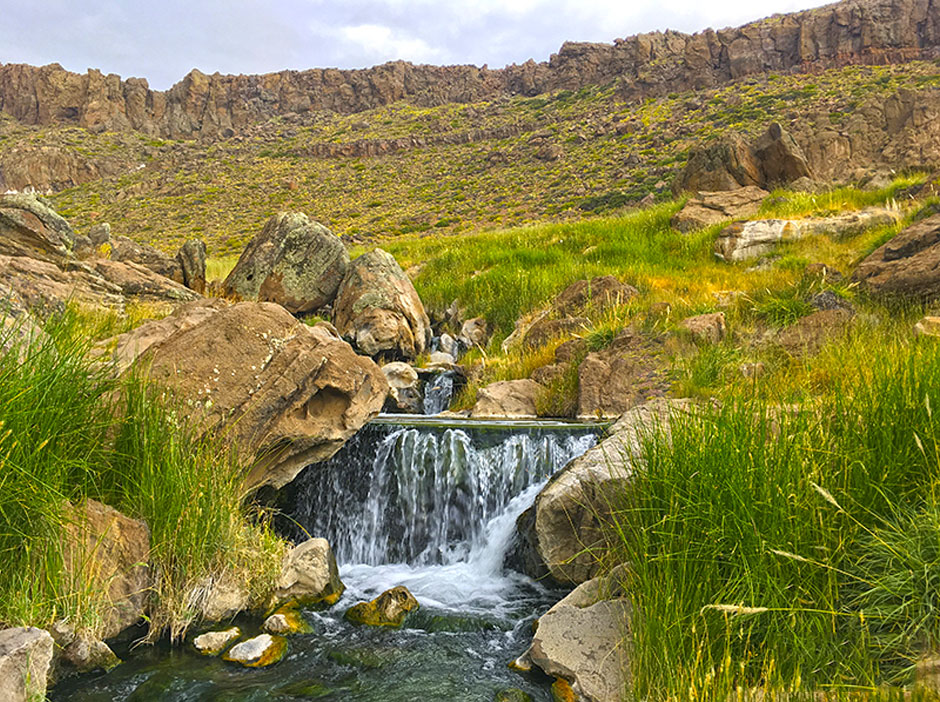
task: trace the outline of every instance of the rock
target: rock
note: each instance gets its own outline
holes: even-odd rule
[[[537,415],[535,402],[541,390],[541,386],[536,382],[530,379],[521,380],[497,381],[478,390],[477,400],[471,412],[471,417],[533,417]]]
[[[448,354],[454,358],[458,358],[460,354],[460,348],[457,340],[449,334],[445,333],[439,337],[439,350],[444,353]]]
[[[844,333],[848,326],[854,314],[851,310],[840,307],[838,308],[818,311],[802,318],[793,324],[781,330],[774,339],[774,343],[793,355],[816,354],[826,342]]]
[[[71,270],[65,271],[52,262],[24,256],[0,256],[0,285],[16,292],[30,311],[42,317],[64,310],[68,301],[85,307],[104,308],[122,312],[125,304],[125,299],[120,288],[106,280],[80,262]]]
[[[851,277],[874,295],[898,297],[915,300],[933,300],[940,295],[940,213],[909,226],[863,260]]]
[[[750,186],[762,186],[763,180],[760,164],[752,150],[739,135],[732,135],[724,140],[704,148],[693,149],[685,167],[675,181],[674,190],[676,194],[688,191],[728,191]]]
[[[370,356],[382,356],[395,360],[413,360],[427,349],[431,338],[430,323],[420,300],[411,282],[391,255],[379,248],[361,256],[351,263],[337,295],[334,307],[334,324],[342,336],[362,352]]]
[[[406,363],[397,361],[386,364],[381,367],[390,387],[389,400],[386,404],[386,411],[414,413],[421,414],[423,399],[421,389],[422,384],[419,379],[419,375],[415,368]]]
[[[535,158],[545,161],[556,161],[564,155],[564,149],[558,144],[551,143],[540,146],[535,153]]]
[[[645,334],[631,327],[621,331],[607,349],[589,353],[580,364],[578,372],[578,416],[585,419],[616,418],[629,409],[654,397],[662,396],[668,390],[670,363],[664,352],[664,338]]]
[[[199,614],[203,620],[211,622],[230,620],[238,614],[249,609],[251,605],[250,595],[244,583],[239,581],[230,573],[226,572],[220,577],[207,577],[198,582],[188,594],[187,603],[189,609]]]
[[[523,316],[516,320],[513,332],[501,343],[501,349],[504,354],[507,353],[518,346],[522,345],[525,336],[534,325],[548,318],[549,314],[548,310],[541,310]]]
[[[532,697],[527,693],[517,688],[507,688],[497,692],[495,699],[495,702],[532,702]]]
[[[101,594],[106,605],[102,610],[102,620],[98,632],[101,638],[110,638],[139,621],[146,611],[152,580],[149,568],[150,544],[150,533],[146,523],[128,517],[108,506],[94,500],[87,500],[82,506],[66,506],[63,544],[63,566],[70,582]]]
[[[374,626],[381,626],[400,627],[408,613],[419,608],[419,603],[405,586],[398,586],[386,591],[370,602],[361,602],[354,605],[347,610],[345,617],[353,623]]]
[[[66,220],[59,215],[43,200],[31,194],[0,194],[0,255],[23,256],[51,261],[69,257],[74,244],[74,233]]]
[[[914,332],[916,336],[940,337],[940,317],[934,316],[924,316],[914,327]]]
[[[74,234],[72,254],[79,260],[85,260],[96,254],[96,249],[89,238],[80,234]]]
[[[322,602],[331,605],[337,603],[345,588],[339,577],[336,561],[328,542],[322,538],[312,538],[299,545],[293,547],[283,556],[282,569],[277,581],[273,599],[278,603],[294,602],[304,605],[308,605]]]
[[[833,283],[837,283],[843,281],[843,274],[838,270],[823,263],[809,263],[804,270],[804,275],[810,277],[817,278],[823,281],[828,281]]]
[[[226,630],[209,632],[200,635],[194,638],[193,643],[194,648],[200,653],[205,655],[214,656],[218,655],[224,651],[232,642],[236,640],[243,634],[239,627],[232,627]]]
[[[122,662],[107,644],[102,640],[83,634],[76,634],[68,625],[58,622],[53,628],[53,634],[57,646],[61,651],[61,657],[75,672],[84,673],[99,670],[107,672]]]
[[[172,389],[196,426],[204,432],[224,432],[238,448],[241,461],[251,467],[247,484],[281,487],[294,478],[301,469],[314,462],[329,458],[363,425],[380,411],[388,392],[388,385],[379,367],[369,359],[357,355],[323,323],[309,327],[297,321],[283,307],[270,303],[243,302],[217,311],[194,326],[176,332],[163,341],[152,345],[131,367],[146,369],[152,381]]]
[[[260,635],[239,643],[232,647],[228,652],[223,655],[223,660],[238,663],[244,666],[253,668],[270,666],[283,658],[287,650],[287,641],[284,637],[267,634]]]
[[[802,233],[795,222],[789,220],[772,219],[732,223],[722,231],[715,243],[715,255],[725,261],[736,262],[760,257],[773,251],[779,242],[800,237]]]
[[[597,574],[597,557],[606,547],[599,524],[623,495],[632,475],[634,461],[640,458],[642,433],[659,427],[668,430],[671,412],[687,410],[689,401],[658,399],[629,410],[610,428],[610,436],[556,473],[538,495],[530,512],[518,521],[523,548],[521,559],[531,577],[540,578],[546,576],[561,584],[580,584]]]
[[[394,389],[412,388],[418,381],[418,372],[410,365],[403,362],[391,362],[382,366],[382,370],[390,387]]]
[[[249,244],[222,285],[226,294],[235,295],[245,300],[256,300],[277,302],[294,314],[312,312],[332,302],[347,271],[349,257],[344,245],[330,230],[301,213],[280,213],[267,220],[262,231]]]
[[[778,123],[774,122],[754,145],[753,152],[760,165],[762,180],[758,183],[764,187],[787,184],[802,178],[812,179],[814,175],[801,148],[789,133]]]
[[[102,278],[113,285],[117,286],[124,296],[147,302],[168,302],[177,304],[198,299],[199,294],[176,281],[160,274],[145,266],[134,262],[102,259],[93,259],[87,262],[89,267]]]
[[[477,346],[484,347],[489,338],[489,328],[485,319],[481,317],[477,317],[465,321],[462,325],[460,335],[461,339],[466,340],[467,347]],[[457,354],[452,354],[455,358]]]
[[[845,309],[851,311],[854,309],[851,303],[830,290],[825,290],[813,295],[809,302],[812,307],[817,310],[826,310]]]
[[[797,221],[801,236],[818,235],[825,235],[837,240],[852,237],[875,228],[896,225],[899,220],[899,211],[875,207],[836,215],[831,217],[813,218]]]
[[[562,316],[568,316],[582,312],[587,308],[600,312],[610,307],[623,304],[640,293],[632,286],[622,283],[613,276],[608,275],[594,278],[590,280],[580,280],[573,283],[566,288],[554,298],[552,305],[556,313]]]
[[[770,193],[755,186],[750,186],[723,192],[712,192],[702,191],[691,197],[683,208],[673,217],[672,225],[680,231],[685,232],[703,228],[729,220],[747,218],[756,214],[763,200]]]
[[[183,284],[201,295],[205,294],[206,282],[206,268],[207,252],[205,242],[197,238],[184,243],[177,253],[176,258],[181,270]]]
[[[53,638],[47,631],[33,627],[0,629],[0,698],[6,702],[29,702],[45,699],[47,680],[53,656]]]
[[[428,362],[428,366],[441,367],[449,367],[456,363],[456,358],[451,354],[438,351],[430,354]]]
[[[110,260],[115,261],[136,264],[152,271],[181,285],[184,283],[182,268],[178,260],[170,257],[148,244],[136,242],[126,237],[118,236],[111,238],[111,245]]]
[[[575,699],[589,700],[593,702],[619,702],[623,697],[629,675],[629,661],[623,643],[629,636],[630,603],[624,598],[598,599],[595,593],[604,586],[597,582],[606,579],[596,578],[585,583],[556,604],[538,619],[532,643],[525,656],[546,673],[568,683]],[[582,588],[588,588],[594,596],[584,596]]]
[[[110,243],[111,237],[111,228],[109,223],[102,223],[92,227],[89,231],[87,235],[93,246],[97,248]]]
[[[271,634],[284,635],[288,635],[302,633],[313,633],[313,628],[304,618],[297,608],[289,606],[279,608],[275,613],[266,618],[262,626],[264,631]]]
[[[693,338],[697,341],[705,343],[718,344],[724,339],[726,332],[726,326],[724,313],[718,312],[716,313],[704,314],[686,318],[680,322],[680,326],[689,332]]]
[[[524,334],[523,344],[526,348],[533,349],[539,348],[554,339],[585,331],[590,328],[590,320],[583,317],[569,317],[561,319],[542,319],[533,323]]]
[[[18,357],[22,361],[26,356],[31,345],[42,343],[48,338],[45,333],[30,314],[26,303],[15,290],[0,283],[0,354],[7,353],[13,346],[17,348]]]

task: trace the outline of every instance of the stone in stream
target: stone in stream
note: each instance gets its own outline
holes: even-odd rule
[[[398,586],[386,591],[370,602],[361,602],[354,605],[346,611],[345,616],[348,620],[354,623],[372,626],[381,626],[400,627],[404,621],[406,614],[419,608],[419,603],[408,589],[403,586]]]
[[[78,633],[66,622],[61,620],[54,623],[50,630],[56,645],[60,659],[69,665],[76,672],[89,672],[97,670],[108,671],[122,662],[105,642],[84,633]]]
[[[269,634],[263,634],[239,643],[234,646],[223,656],[223,660],[238,663],[246,667],[265,667],[276,663],[282,659],[286,653],[288,645],[286,638]]]
[[[0,629],[0,700],[7,702],[27,702],[45,699],[47,680],[53,656],[53,638],[47,631],[33,627]]]
[[[226,630],[207,632],[194,638],[193,643],[194,648],[203,655],[213,656],[218,655],[223,651],[234,641],[242,635],[240,627],[232,627]]]
[[[314,630],[301,613],[296,606],[288,606],[282,607],[265,619],[262,627],[265,632],[273,634],[286,635],[301,633],[310,633]]]
[[[302,605],[321,603],[332,605],[338,601],[345,588],[339,577],[337,564],[329,543],[324,538],[312,538],[292,548],[284,555],[281,572],[277,582],[274,597],[277,603],[295,602]]]

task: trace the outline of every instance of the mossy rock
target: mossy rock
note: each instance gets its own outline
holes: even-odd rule
[[[498,692],[495,697],[495,702],[532,702],[532,697],[527,693],[517,688],[508,688]]]
[[[561,678],[557,678],[551,687],[551,691],[554,702],[578,702],[579,699],[573,690],[569,682]]]
[[[271,634],[281,635],[302,634],[308,634],[313,632],[313,627],[303,616],[296,605],[286,605],[279,608],[265,619],[263,626],[264,631]]]
[[[349,608],[344,615],[351,623],[373,626],[401,627],[408,613],[418,609],[419,603],[406,587],[399,586],[386,591],[370,602],[361,602]]]
[[[234,646],[222,657],[225,661],[238,663],[246,667],[258,668],[272,665],[280,661],[286,653],[288,648],[287,639],[281,636],[275,636],[268,634],[263,634],[239,643]]]

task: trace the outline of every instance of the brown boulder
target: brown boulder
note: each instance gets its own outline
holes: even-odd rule
[[[539,348],[554,339],[586,331],[590,326],[590,320],[583,317],[570,317],[559,319],[542,319],[532,324],[525,333],[523,339],[523,344],[526,348],[533,349]]]
[[[760,165],[762,180],[758,183],[765,188],[776,185],[784,185],[802,178],[813,179],[814,175],[801,148],[794,139],[780,124],[775,122],[771,124],[767,130],[754,145],[753,152]]]
[[[0,194],[0,255],[25,256],[50,260],[57,260],[69,256],[74,244],[74,234],[67,221],[55,212],[44,200],[29,194]]]
[[[177,253],[176,258],[181,270],[183,284],[189,288],[200,294],[205,294],[206,280],[206,267],[207,251],[205,243],[197,238],[184,243]]]
[[[753,151],[739,135],[732,135],[721,142],[702,148],[693,149],[685,167],[675,181],[674,188],[676,194],[688,191],[727,191],[749,186],[763,186],[763,178],[760,164]]]
[[[796,322],[780,331],[774,338],[774,342],[792,355],[811,354],[817,353],[826,342],[844,333],[854,315],[852,311],[843,307],[821,310],[800,319]]]
[[[405,586],[397,586],[384,592],[372,601],[356,603],[345,612],[345,617],[353,623],[374,626],[400,627],[408,613],[419,608],[419,603],[410,591]]]
[[[118,287],[124,296],[148,302],[158,302],[179,303],[199,299],[199,294],[170,278],[166,277],[143,265],[128,261],[119,261],[104,259],[92,259],[87,262],[89,268],[105,280]]]
[[[331,231],[318,222],[312,221],[303,213],[281,213],[268,220],[259,234],[250,242],[223,284],[226,294],[235,295],[243,299],[276,302],[295,314],[312,312],[332,302],[347,271],[349,257],[344,245]]]
[[[940,297],[940,213],[914,224],[902,231],[863,260],[854,273],[852,279],[876,295],[900,297],[918,300],[932,300]]]
[[[103,278],[86,265],[77,263],[66,270],[49,261],[25,256],[0,256],[0,284],[15,291],[29,309],[42,315],[63,310],[67,302],[72,302],[85,306],[99,307],[123,311],[125,303],[121,288]]]
[[[431,338],[430,322],[414,286],[391,255],[379,248],[358,257],[352,262],[336,296],[334,307],[334,324],[341,335],[363,353],[373,357],[381,356],[394,360],[413,360],[427,349]]]
[[[312,538],[292,548],[284,554],[281,572],[277,580],[274,598],[277,603],[295,602],[303,605],[324,602],[331,605],[338,601],[344,590],[344,586],[339,577],[337,563],[328,542],[322,538]]]
[[[680,322],[680,326],[689,332],[694,339],[701,342],[715,344],[719,343],[724,339],[726,332],[725,314],[721,312],[690,316]]]
[[[685,232],[703,228],[729,220],[751,217],[757,213],[768,192],[756,186],[749,186],[723,192],[699,192],[688,200],[685,206],[673,217],[672,225],[680,231]]]
[[[128,517],[108,506],[93,500],[87,500],[82,506],[67,505],[65,517],[65,537],[63,541],[63,564],[70,583],[75,587],[88,589],[101,594],[107,603],[99,633],[100,638],[110,638],[135,623],[144,615],[152,581],[149,568],[150,544],[150,533],[146,523]]]
[[[124,236],[116,236],[111,238],[110,243],[111,248],[110,259],[114,261],[137,264],[173,281],[182,285],[184,281],[182,269],[178,260],[170,257],[148,244],[136,242]]]
[[[136,364],[149,369],[151,379],[172,388],[202,430],[223,433],[233,441],[243,462],[252,466],[248,481],[253,486],[268,484],[278,488],[291,481],[304,466],[331,457],[357,430],[380,411],[389,387],[381,370],[372,360],[359,356],[324,323],[308,328],[277,304],[245,302],[221,309],[200,323],[150,347]]]
[[[669,386],[668,374],[669,362],[663,351],[664,339],[646,335],[632,328],[627,328],[620,333],[606,349],[588,354],[581,363],[578,373],[579,383],[578,416],[584,418],[617,417],[629,409],[654,397],[663,395]]]
[[[622,283],[613,276],[608,275],[594,278],[590,280],[579,280],[571,284],[556,296],[552,304],[554,309],[559,315],[566,316],[582,312],[587,306],[596,311],[601,311],[609,307],[623,304],[640,293],[632,286]]]
[[[536,417],[536,400],[541,390],[541,386],[536,381],[529,379],[500,381],[491,384],[478,390],[477,400],[471,412],[471,417]]]

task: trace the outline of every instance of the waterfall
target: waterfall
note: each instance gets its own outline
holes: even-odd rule
[[[396,424],[381,422],[368,425],[329,461],[309,467],[296,482],[289,514],[309,534],[328,538],[340,564],[375,566],[403,563],[413,567],[473,563],[494,573],[501,569],[502,556],[513,533],[515,517],[530,504],[547,477],[595,444],[597,428],[570,427],[557,423],[544,426],[532,422],[523,428],[475,425],[467,421],[459,424]]]

